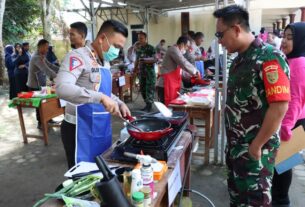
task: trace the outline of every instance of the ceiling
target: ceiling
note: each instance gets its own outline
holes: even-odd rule
[[[215,0],[126,0],[125,3],[129,4],[140,5],[144,7],[154,8],[160,10],[171,10],[181,8],[185,8],[197,6],[204,6],[208,5],[215,4]]]
[[[168,11],[180,9],[194,8],[199,7],[215,5],[215,0],[92,0],[96,4],[100,4],[102,7],[117,8],[138,9],[143,11],[147,9],[151,12],[158,14],[164,13]],[[219,0],[219,2],[223,2],[223,0]],[[229,0],[230,3],[234,0]]]

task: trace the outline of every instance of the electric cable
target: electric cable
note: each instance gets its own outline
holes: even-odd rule
[[[207,201],[211,206],[211,207],[215,207],[214,203],[206,196],[198,191],[191,189],[185,189],[186,176],[185,176],[184,177],[182,182],[182,186],[181,188],[182,190],[180,191],[179,202],[178,207],[181,207],[182,200],[183,194],[184,191],[189,192],[190,192],[194,193],[198,195]],[[188,159],[187,167],[185,173],[185,175],[186,175],[187,175],[190,169],[192,154],[192,148],[190,151],[189,161]],[[191,130],[188,129],[188,132],[189,130],[192,136],[192,142],[193,144],[194,136]]]

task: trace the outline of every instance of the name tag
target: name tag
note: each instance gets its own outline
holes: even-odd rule
[[[119,86],[121,87],[125,85],[126,84],[125,77],[126,76],[123,76],[119,77]]]

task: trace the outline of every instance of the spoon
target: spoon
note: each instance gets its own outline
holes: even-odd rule
[[[140,132],[145,132],[143,130],[136,126],[130,123],[129,120],[127,120],[122,117],[120,117],[122,120],[133,128],[139,131]]]

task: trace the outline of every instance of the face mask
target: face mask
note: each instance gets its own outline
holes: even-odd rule
[[[103,53],[103,59],[109,62],[110,61],[111,61],[118,57],[118,56],[120,49],[116,48],[112,45],[110,45],[108,39],[106,35],[105,35],[107,42],[109,46],[109,47],[108,51]]]

